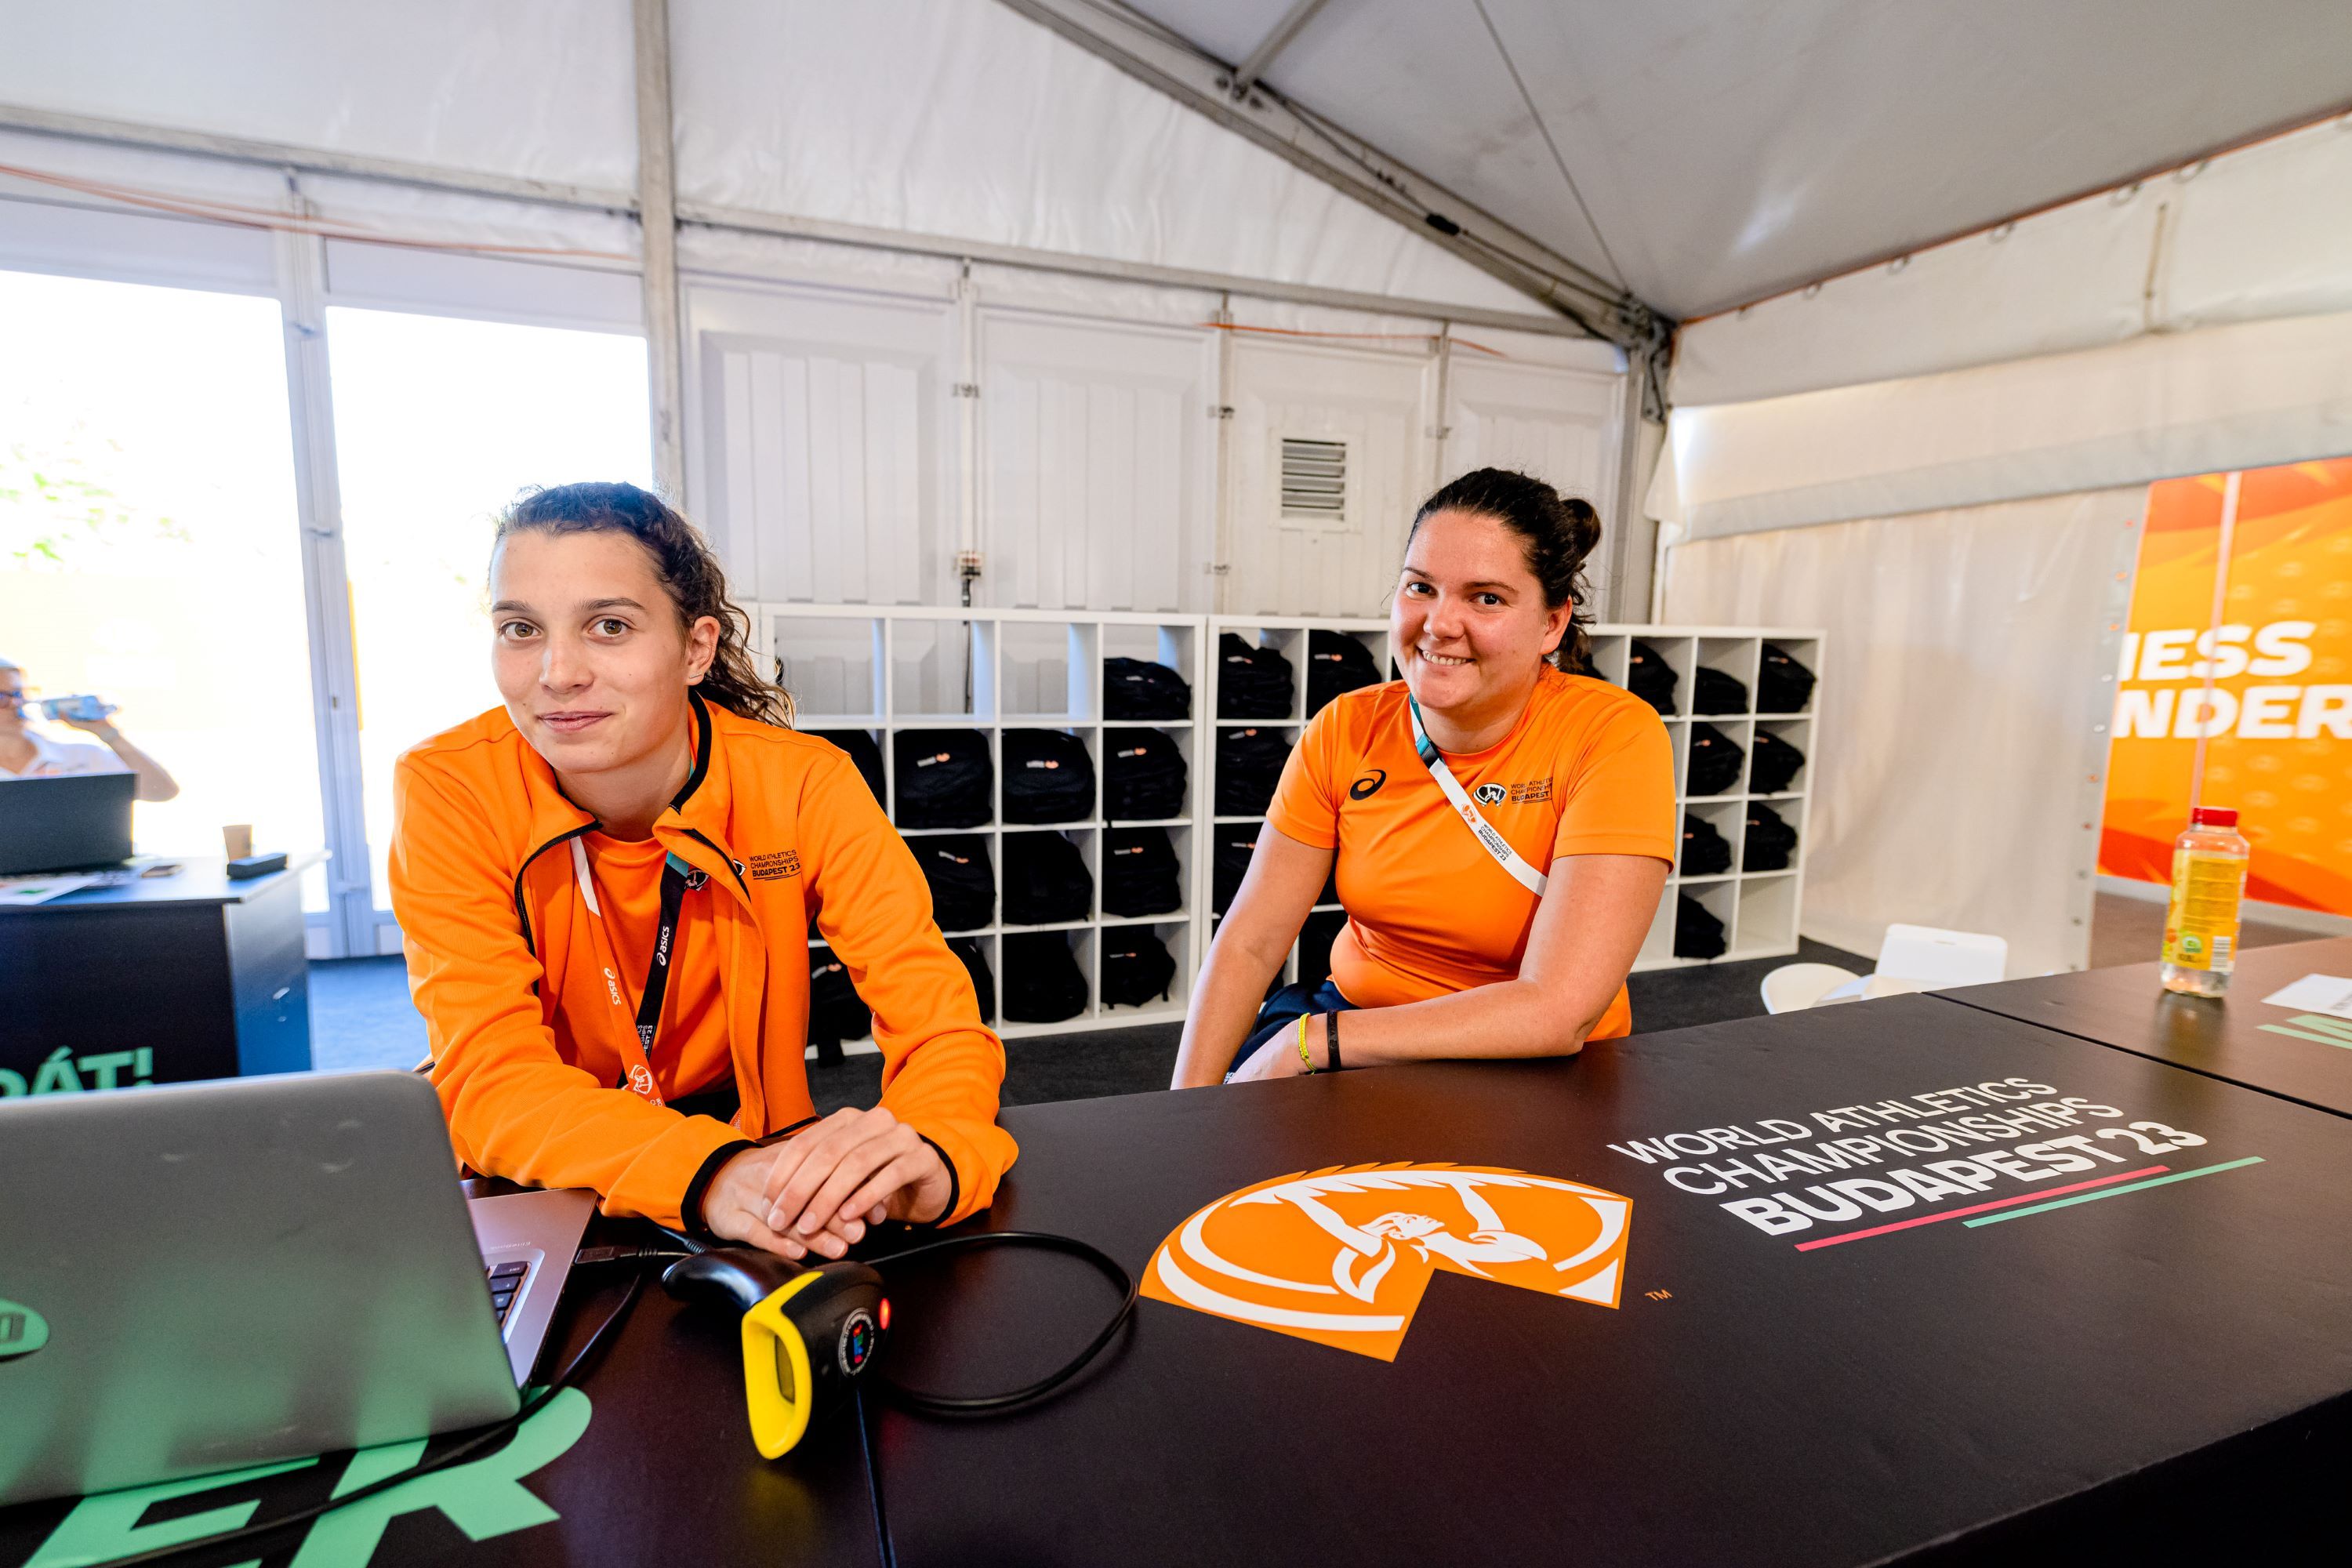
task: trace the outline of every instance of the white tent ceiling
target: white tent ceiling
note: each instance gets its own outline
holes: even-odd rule
[[[2328,0],[1683,0],[1644,5],[1551,0],[1329,0],[1264,72],[1266,84],[1677,319],[1732,306],[2325,113],[2352,96],[2352,9]],[[1245,60],[1288,8],[1265,0],[1135,0],[1136,8],[1227,63]],[[1547,131],[1591,217],[1587,223],[1544,139]],[[1528,114],[1510,68],[1531,94],[1541,124]]]

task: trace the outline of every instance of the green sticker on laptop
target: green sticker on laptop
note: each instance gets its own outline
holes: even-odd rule
[[[29,1306],[0,1299],[0,1361],[27,1354],[41,1349],[47,1342],[50,1332],[46,1320]]]

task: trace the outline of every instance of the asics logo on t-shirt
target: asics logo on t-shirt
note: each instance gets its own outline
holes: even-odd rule
[[[1349,798],[1360,801],[1368,798],[1374,794],[1385,784],[1387,777],[1384,770],[1374,769],[1356,780],[1349,788]]]

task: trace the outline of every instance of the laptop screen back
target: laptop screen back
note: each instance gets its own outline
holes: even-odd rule
[[[0,874],[58,872],[121,863],[131,855],[131,810],[137,785],[136,775],[124,772],[44,777],[0,779]]]

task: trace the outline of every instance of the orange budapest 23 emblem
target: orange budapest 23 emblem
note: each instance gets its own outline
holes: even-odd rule
[[[1445,1164],[1395,1163],[1352,1166],[1275,1178],[1223,1197],[1192,1215],[1156,1249],[1140,1292],[1147,1297],[1387,1361],[1393,1361],[1433,1273],[1439,1270],[1615,1309],[1622,1285],[1631,1200],[1590,1185],[1514,1171]]]

